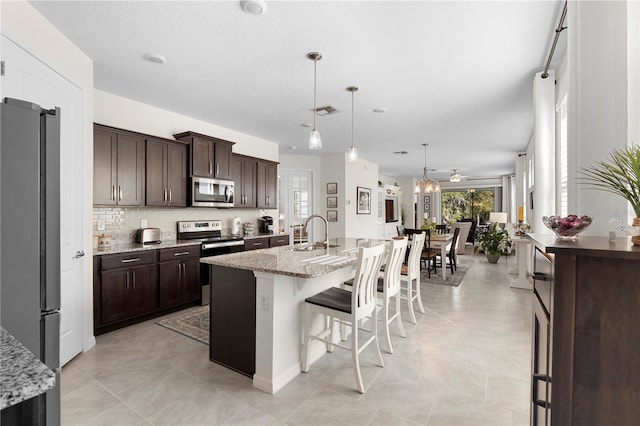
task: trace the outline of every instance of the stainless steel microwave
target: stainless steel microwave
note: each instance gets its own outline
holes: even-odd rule
[[[198,177],[191,177],[191,190],[190,205],[196,207],[206,207],[229,208],[234,206],[234,182],[230,180],[220,179],[214,179]]]

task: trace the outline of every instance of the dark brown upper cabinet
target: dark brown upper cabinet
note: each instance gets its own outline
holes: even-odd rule
[[[257,162],[255,158],[233,154],[231,164],[231,177],[234,182],[234,207],[249,208],[256,208],[256,197],[255,193],[256,181],[256,170]]]
[[[277,208],[277,163],[264,160],[257,160],[257,188],[256,192],[257,198],[257,207],[262,208],[273,209]]]
[[[190,144],[190,168],[189,172],[191,176],[195,176],[209,178],[214,178],[231,179],[231,157],[233,142],[220,139],[190,131],[173,135],[176,139]]]
[[[151,138],[147,138],[146,143],[146,205],[153,206],[186,207],[187,203],[187,154],[188,146],[184,143]]]
[[[145,141],[143,136],[100,125],[94,125],[94,205],[144,206],[145,202],[144,192],[145,186]]]

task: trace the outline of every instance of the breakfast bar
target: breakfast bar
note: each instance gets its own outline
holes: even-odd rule
[[[212,284],[211,297],[210,359],[253,378],[253,386],[270,393],[275,393],[301,372],[300,358],[302,339],[303,304],[306,298],[352,278],[359,248],[383,244],[385,240],[341,238],[329,240],[329,248],[319,245],[303,245],[279,247],[201,258],[202,263],[209,264]],[[326,346],[317,341],[312,349],[312,362],[326,353]],[[318,329],[323,326],[318,318]]]

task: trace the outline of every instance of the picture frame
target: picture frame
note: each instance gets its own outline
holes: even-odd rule
[[[357,187],[356,202],[356,214],[371,214],[371,189],[363,187]]]
[[[424,206],[424,211],[427,212],[430,210],[430,205],[429,203],[425,203]]]
[[[333,197],[333,196],[331,197],[327,197],[327,208],[337,208],[338,206],[338,197]]]
[[[330,222],[337,222],[338,220],[338,211],[336,210],[327,210],[327,221]]]
[[[326,186],[326,190],[327,194],[337,194],[338,192],[337,187],[337,183],[327,183]]]
[[[301,192],[299,190],[295,190],[293,194],[294,194],[294,201],[297,202],[301,201]]]
[[[425,195],[424,198],[424,203],[430,203],[430,195]]]
[[[294,214],[299,215],[300,213],[300,207],[301,207],[299,202],[295,202],[297,203],[294,203]]]
[[[430,212],[430,210],[429,209],[425,209],[424,213],[429,217],[431,217]]]

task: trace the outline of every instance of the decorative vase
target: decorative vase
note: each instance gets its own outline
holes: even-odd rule
[[[497,263],[501,255],[499,254],[501,253],[488,253],[487,251],[486,256],[486,257],[489,263]]]
[[[632,236],[631,239],[632,243],[637,246],[640,246],[640,235],[634,235],[636,236]],[[640,228],[640,217],[635,217],[633,220],[632,224],[635,228],[636,227]]]

